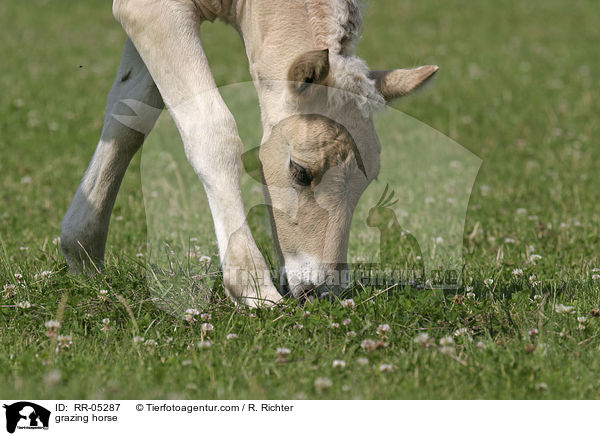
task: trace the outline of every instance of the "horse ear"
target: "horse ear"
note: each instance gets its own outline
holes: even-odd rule
[[[420,87],[435,75],[439,68],[437,65],[427,65],[411,69],[380,70],[370,72],[370,78],[375,80],[376,86],[387,102],[399,97],[405,96]]]
[[[328,76],[330,67],[329,60],[329,49],[313,50],[305,52],[298,56],[293,62],[288,72],[288,79],[291,89],[295,94],[300,95],[309,88],[311,84],[324,84]]]

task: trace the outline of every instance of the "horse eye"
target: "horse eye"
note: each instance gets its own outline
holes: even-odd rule
[[[312,179],[312,175],[310,170],[291,160],[290,161],[290,172],[292,176],[297,183],[302,186],[310,186]]]

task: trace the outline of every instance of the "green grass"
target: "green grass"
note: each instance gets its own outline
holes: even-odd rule
[[[109,238],[105,277],[71,277],[53,239],[60,235],[60,222],[92,154],[102,125],[105,99],[117,69],[124,36],[106,3],[59,0],[6,1],[0,3],[2,65],[0,76],[0,286],[15,284],[14,295],[0,295],[0,398],[484,398],[598,398],[600,394],[600,319],[590,312],[600,306],[599,284],[592,270],[599,267],[600,184],[598,135],[600,57],[594,55],[600,42],[600,10],[593,0],[573,2],[554,0],[524,2],[411,1],[379,0],[368,7],[360,53],[373,68],[436,63],[442,67],[434,84],[424,91],[393,106],[454,139],[483,160],[468,208],[463,243],[466,288],[455,292],[396,289],[380,294],[368,288],[354,296],[355,309],[325,301],[303,306],[293,301],[274,311],[240,311],[227,300],[219,284],[205,312],[212,314],[211,348],[188,347],[202,340],[201,321],[192,324],[158,309],[148,288],[144,263],[137,253],[146,253],[147,227],[141,186],[140,155],[134,160],[117,200]],[[249,80],[243,47],[234,31],[219,23],[205,26],[205,47],[219,86]],[[73,344],[59,351],[43,323],[61,318],[61,335],[72,335]],[[360,348],[364,339],[381,339],[376,331],[379,324],[390,324],[385,346],[369,352]],[[215,244],[209,224],[197,230],[209,248]],[[318,377],[331,379],[331,387],[320,391],[314,384]],[[276,349],[291,349],[285,363],[277,360]],[[148,141],[161,142],[169,120]],[[135,335],[156,341],[156,345],[133,344]],[[543,258],[535,264],[527,261],[532,247]],[[446,336],[453,336],[453,350],[438,344]],[[558,303],[573,307],[573,313],[556,313]],[[432,341],[421,345],[413,339],[426,332]],[[242,134],[255,125],[238,119]],[[337,358],[347,362],[344,370],[331,367]],[[48,279],[33,277],[46,269],[54,272]],[[393,364],[392,372],[380,372],[379,364]],[[25,300],[33,305],[26,310],[14,306]],[[163,140],[180,148],[178,137]],[[102,319],[110,318],[109,330],[104,332]],[[524,271],[522,278],[511,274],[516,267]],[[383,156],[394,157],[398,151],[386,149]],[[369,364],[360,367],[358,358],[368,358]],[[239,337],[228,341],[229,332]]]

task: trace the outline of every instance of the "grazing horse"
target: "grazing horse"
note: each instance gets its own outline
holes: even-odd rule
[[[288,289],[294,297],[325,292],[325,279],[345,268],[351,220],[356,203],[371,180],[379,174],[381,146],[371,117],[374,108],[392,99],[406,95],[427,81],[439,69],[435,66],[370,72],[364,61],[353,54],[361,29],[361,18],[357,0],[113,0],[113,14],[128,35],[118,73],[107,101],[105,121],[98,146],[62,224],[61,248],[74,273],[102,264],[111,213],[125,170],[166,105],[182,137],[187,158],[204,185],[214,223],[226,291],[235,302],[252,306],[276,304],[282,297],[272,283],[265,260],[258,249],[247,224],[240,185],[243,146],[234,119],[218,91],[203,50],[199,27],[205,21],[220,19],[233,26],[242,36],[261,109],[263,136],[259,156],[275,243],[287,276]],[[138,129],[120,121],[135,106],[154,109],[143,112]]]

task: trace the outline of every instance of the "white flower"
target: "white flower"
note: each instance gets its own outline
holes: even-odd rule
[[[110,319],[109,318],[106,318],[102,319],[102,322],[105,326],[109,324],[110,323]]]
[[[147,339],[144,343],[145,346],[149,347],[153,347],[157,345],[157,341],[152,339]]]
[[[353,299],[346,299],[341,302],[342,307],[345,308],[351,309],[355,308],[355,303]]]
[[[305,317],[305,318],[310,316],[311,315],[310,311],[304,311],[303,313],[303,317]]]
[[[557,304],[555,307],[556,314],[557,313],[570,313],[574,312],[575,308],[572,306],[568,306],[561,304]]]
[[[346,326],[350,325],[352,321],[350,321],[352,320],[348,318],[343,321],[343,325]]]
[[[11,297],[15,295],[16,286],[13,284],[5,284],[3,288],[3,293],[4,293],[6,297]]]
[[[297,323],[292,327],[300,330],[301,330],[305,327],[301,324]]]
[[[542,297],[544,296],[537,294],[535,295],[533,296],[535,297],[533,297],[535,301],[540,301],[544,298]]]
[[[102,289],[100,291],[99,289],[99,294],[102,296],[106,296],[109,292],[108,290]]]
[[[394,367],[390,364],[381,364],[379,365],[379,369],[381,372],[385,372],[387,373],[392,372],[393,368]]]
[[[529,330],[528,334],[531,336],[534,336],[538,334],[539,334],[539,332],[537,328],[533,327]]]
[[[212,316],[212,315],[208,313],[204,313],[200,315],[201,320],[203,321],[207,321],[211,320]]]
[[[529,260],[530,262],[535,264],[538,261],[542,259],[542,256],[538,254],[532,254],[529,256]]]
[[[377,348],[377,344],[374,340],[370,339],[366,339],[361,342],[361,348],[364,350],[368,351],[372,351],[376,349]]]
[[[52,272],[47,270],[34,275],[34,279],[36,280],[41,279],[45,279],[51,276]]]
[[[195,322],[195,316],[199,315],[200,314],[199,310],[193,308],[189,308],[185,310],[184,315],[184,319],[190,323]]]
[[[58,330],[61,326],[60,322],[59,322],[55,320],[48,320],[44,325],[49,329]]]
[[[322,391],[327,389],[331,387],[332,386],[332,382],[330,379],[326,378],[317,378],[314,383],[315,388],[319,391]]]
[[[203,323],[201,326],[201,330],[205,333],[207,333],[214,330],[214,326],[212,324],[208,323]]]
[[[452,337],[451,336],[447,336],[440,339],[439,344],[442,346],[449,346],[454,345],[454,341]]]
[[[494,280],[490,278],[488,278],[484,280],[484,284],[488,287],[491,287],[494,282]]]
[[[203,255],[199,258],[200,263],[201,262],[210,262],[211,260],[211,258],[209,256]]]
[[[356,332],[352,330],[350,331],[349,331],[345,334],[349,337],[354,337],[356,336]]]
[[[593,275],[592,276],[592,280],[600,280],[600,274],[595,274]]]
[[[471,299],[475,297],[475,293],[471,292],[467,292],[466,295],[467,298],[471,298]]]
[[[229,340],[233,340],[238,339],[238,335],[234,333],[231,333],[227,334],[226,338]]]
[[[439,236],[435,238],[435,243],[439,245],[444,243],[444,239],[440,236]]]
[[[277,358],[280,359],[284,359],[291,354],[291,350],[287,348],[277,348],[275,353]]]
[[[24,302],[19,302],[17,305],[17,307],[24,309],[27,309],[31,307],[31,303],[28,301],[22,301]]]
[[[377,330],[377,334],[379,335],[386,334],[391,332],[391,327],[387,324],[382,324],[378,326]]]
[[[21,281],[23,280],[23,275],[19,273],[15,273],[14,276],[16,280],[20,282]]]
[[[504,241],[506,244],[510,244],[515,243],[515,239],[508,237],[504,239]]]
[[[468,329],[464,327],[458,329],[454,332],[454,336],[457,337],[464,334],[468,334]]]
[[[133,343],[136,344],[141,343],[139,342],[144,342],[144,337],[139,336],[135,336],[133,339]]]
[[[331,327],[332,329],[336,329],[340,327],[339,323],[333,322],[335,323],[331,323]]]
[[[369,364],[369,360],[367,358],[361,357],[359,358],[358,358],[356,362],[361,366],[365,366]]]
[[[201,349],[207,349],[211,347],[212,346],[212,342],[209,340],[202,340],[197,343],[197,347]]]
[[[342,369],[346,367],[346,362],[343,360],[334,360],[332,363],[332,367],[335,369]]]
[[[58,338],[58,346],[61,348],[65,349],[69,347],[73,343],[71,335],[59,335]]]
[[[426,344],[430,339],[429,335],[425,332],[421,332],[414,338],[414,342],[418,344]]]
[[[513,269],[512,273],[515,277],[519,277],[523,275],[523,270],[519,268],[514,268],[516,269]]]
[[[517,214],[523,215],[527,213],[527,209],[523,208],[518,208],[516,212],[517,212]]]

